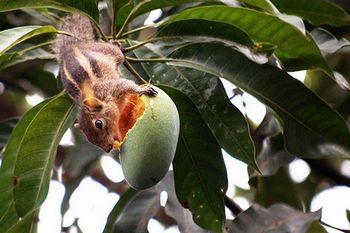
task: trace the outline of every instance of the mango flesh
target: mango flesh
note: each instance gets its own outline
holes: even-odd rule
[[[126,180],[131,187],[138,190],[148,188],[156,184],[165,176],[168,171],[175,154],[179,133],[179,116],[175,105],[168,95],[159,88],[154,87],[158,93],[155,97],[142,96],[129,102],[133,108],[130,107],[124,114],[136,117],[136,119],[125,120],[125,128],[132,127],[123,131],[125,136],[120,148],[119,156],[122,169]]]

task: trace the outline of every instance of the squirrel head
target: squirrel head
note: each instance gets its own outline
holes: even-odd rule
[[[82,105],[78,107],[78,128],[84,133],[86,137],[91,143],[96,145],[103,149],[104,151],[109,152],[113,149],[113,142],[115,141],[115,137],[114,132],[116,132],[117,124],[116,126],[117,118],[116,106],[107,105],[96,98],[91,97],[86,99],[82,103]]]

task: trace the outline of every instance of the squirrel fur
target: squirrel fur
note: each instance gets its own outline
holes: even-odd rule
[[[69,36],[60,34],[56,38],[53,48],[60,67],[60,74],[64,87],[77,106],[78,110],[78,125],[90,142],[100,147],[107,152],[111,150],[116,141],[121,141],[122,137],[120,132],[118,123],[123,110],[128,104],[128,99],[133,95],[140,95],[144,94],[152,96],[157,94],[155,90],[149,85],[141,87],[130,80],[124,79],[119,71],[119,67],[124,61],[125,57],[119,46],[108,42],[98,40],[95,35],[93,28],[89,19],[80,15],[74,14],[66,17],[62,20],[58,28],[59,30],[67,32],[74,36]]]

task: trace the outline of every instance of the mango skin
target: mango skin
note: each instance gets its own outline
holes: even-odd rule
[[[138,119],[133,128],[129,130],[120,149],[119,157],[122,169],[126,180],[131,187],[138,190],[146,189],[155,185],[166,175],[168,171],[175,154],[180,129],[179,116],[176,106],[171,99],[165,92],[155,86],[154,88],[158,93],[155,97],[141,96],[142,100],[146,103],[145,113]]]

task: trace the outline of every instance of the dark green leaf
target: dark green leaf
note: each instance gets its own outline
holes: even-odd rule
[[[58,31],[53,27],[51,26],[21,26],[23,27],[18,27],[5,30],[0,32],[0,55],[4,54],[5,52],[13,47],[18,44],[26,40],[38,35],[46,33],[53,33]]]
[[[170,18],[165,24],[174,23],[172,22],[194,19],[199,19],[217,22],[232,25],[244,31],[256,42],[268,42],[277,46],[275,53],[282,62],[285,68],[290,71],[294,70],[316,68],[322,68],[328,75],[333,76],[332,72],[324,58],[323,58],[319,49],[309,34],[304,35],[301,31],[294,26],[287,23],[278,17],[246,8],[229,7],[219,6],[206,6],[186,10]]]
[[[218,78],[208,74],[191,69],[171,66],[163,63],[144,63],[143,66],[150,77],[157,83],[168,85],[174,87],[190,97],[220,144],[229,154],[249,164],[252,168],[257,169],[254,154],[254,146],[249,135],[249,130],[244,118],[240,112],[229,100],[221,82]],[[163,56],[158,51],[147,48],[142,48],[134,52],[138,57],[146,57]]]
[[[321,217],[321,211],[314,212],[310,213],[303,213],[283,204],[276,204],[267,209],[263,208],[258,205],[254,205],[236,217],[232,222],[229,227],[229,233],[255,233],[259,232],[290,233],[306,233],[311,223],[320,219]]]
[[[89,15],[97,22],[99,21],[99,14],[96,1],[94,0],[86,0],[82,1],[70,0],[0,0],[0,12],[9,11],[20,9],[31,8],[52,8],[65,11],[72,12],[77,12],[81,13],[84,12]]]
[[[210,38],[215,38],[219,40],[226,40],[236,42],[240,44],[244,45],[248,47],[253,47],[254,43],[249,37],[247,33],[238,28],[234,26],[223,23],[196,19],[188,20],[178,21],[171,24],[167,25],[160,30],[157,37],[182,36],[181,37],[187,36],[185,37],[202,37],[203,39]]]
[[[191,101],[182,93],[172,88],[162,86],[162,88],[172,99],[175,103],[178,109],[180,117],[180,135],[177,149],[173,163],[174,171],[176,193],[181,204],[192,212],[194,220],[198,225],[206,229],[216,232],[222,232],[223,225],[225,218],[223,197],[227,186],[227,180],[225,167],[220,148],[204,121],[201,118],[199,113]]]
[[[300,82],[288,75],[288,73],[270,65],[260,65],[253,62],[240,53],[231,48],[215,44],[197,44],[184,47],[176,51],[172,56],[175,59],[171,64],[195,68],[224,78],[256,97],[261,101],[271,107],[281,119],[284,130],[284,134],[287,150],[293,154],[301,157],[314,158],[320,158],[350,155],[350,135],[346,125],[342,117],[333,110]]]
[[[346,214],[348,222],[350,222],[350,211],[348,208],[346,211]]]
[[[180,232],[183,233],[208,233],[208,231],[201,228],[197,225],[194,222],[190,211],[189,210],[182,207],[177,198],[175,190],[174,177],[172,172],[168,172],[170,173],[163,179],[159,185],[159,189],[167,191],[168,197],[165,207],[165,212],[176,221],[178,227]]]
[[[15,127],[18,121],[18,118],[14,118],[0,122],[0,150],[5,146],[12,131]]]
[[[33,108],[25,114],[11,134],[10,138],[3,156],[2,165],[0,171],[0,214],[0,227],[3,224],[2,220],[6,221],[6,214],[11,212],[12,220],[14,215],[21,217],[39,206],[44,200],[47,194],[49,186],[50,174],[57,146],[63,134],[72,123],[75,118],[74,110],[74,106],[68,95],[62,93],[41,103]]]
[[[255,197],[255,201],[261,205],[267,207],[275,203],[284,203],[299,209],[303,208],[300,198],[298,194],[298,190],[288,174],[288,170],[284,167],[281,167],[275,175],[266,177],[261,177],[261,176],[253,178],[250,182],[256,189]]]
[[[297,15],[303,18],[308,20],[312,23],[316,25],[328,24],[335,26],[344,26],[350,24],[350,17],[342,8],[335,4],[327,0],[300,0],[296,1],[286,0],[271,0],[272,3],[282,12],[293,15]]]
[[[121,198],[113,209],[110,215],[105,229],[104,228],[104,233],[113,233],[111,232],[119,233],[142,232],[147,232],[147,226],[150,218],[152,218],[160,208],[160,192],[154,189],[149,189],[141,191],[137,191],[130,189],[125,193],[123,194]]]

